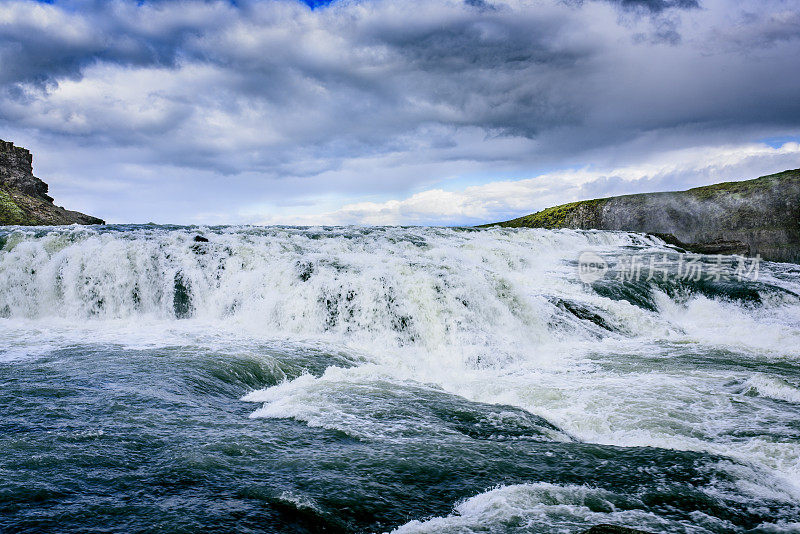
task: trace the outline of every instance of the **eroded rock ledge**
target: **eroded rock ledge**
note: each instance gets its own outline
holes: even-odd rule
[[[672,244],[692,252],[715,254],[740,254],[750,256],[759,255],[766,260],[800,263],[800,168],[745,181],[728,182],[676,192],[646,193],[582,201],[552,207],[533,214],[497,224],[506,227],[566,228],[630,231],[657,235]]]
[[[12,143],[0,140],[0,225],[54,225],[77,224],[104,224],[103,220],[79,212],[67,210],[54,204],[52,197],[48,196],[48,185],[33,175],[31,153],[26,149],[16,146]]]

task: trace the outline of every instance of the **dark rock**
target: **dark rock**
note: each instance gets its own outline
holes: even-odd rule
[[[657,235],[669,243],[691,252],[710,254],[737,254],[753,256],[759,255],[766,260],[800,263],[800,168],[747,181],[728,182],[676,192],[637,194],[582,201],[548,208],[536,213],[498,224],[507,227],[571,228],[628,231]]]
[[[174,280],[173,307],[176,318],[183,319],[191,317],[193,310],[191,291],[189,283],[183,277],[180,273],[176,273]]]
[[[608,524],[600,524],[582,532],[581,534],[649,534],[647,532],[635,529],[624,527]]]
[[[13,143],[0,140],[0,183],[17,190],[28,195],[41,198],[50,202],[54,200],[47,195],[48,185],[33,175],[32,168],[32,154],[26,149],[14,146]]]
[[[720,239],[711,241],[707,243],[684,243],[671,234],[654,233],[653,235],[660,238],[668,244],[678,247],[684,251],[702,254],[744,255],[748,255],[751,247],[746,243],[734,240],[728,241]]]
[[[13,143],[0,140],[0,225],[46,225],[79,224],[104,224],[103,220],[80,213],[67,210],[53,204],[53,198],[47,195],[48,185],[33,175],[32,164],[32,156],[28,150],[13,145]]]
[[[193,239],[194,243],[190,248],[195,253],[199,255],[206,255],[207,251],[206,243],[210,243],[208,239],[200,235],[196,235]]]

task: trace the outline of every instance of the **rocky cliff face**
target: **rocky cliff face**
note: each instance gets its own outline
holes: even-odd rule
[[[81,213],[67,210],[53,204],[53,198],[47,195],[48,185],[33,175],[31,153],[26,149],[14,146],[13,143],[0,140],[0,225],[51,225],[74,224],[104,224],[103,220]]]
[[[534,214],[497,224],[509,227],[573,228],[631,231],[656,234],[673,244],[694,252],[731,254],[758,255],[768,260],[800,263],[800,168],[742,182],[729,182],[677,192],[638,194],[576,202],[546,209]]]

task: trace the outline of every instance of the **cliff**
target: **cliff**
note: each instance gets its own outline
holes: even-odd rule
[[[530,215],[497,224],[506,227],[570,228],[632,231],[658,235],[670,243],[693,252],[708,253],[755,255],[773,261],[800,263],[800,168],[746,181],[728,182],[676,192],[636,194],[575,202],[549,208]]]
[[[0,140],[0,225],[53,225],[76,224],[104,224],[103,220],[81,213],[67,210],[53,204],[53,198],[47,195],[48,185],[33,175],[31,153],[26,149],[14,146],[13,143]]]

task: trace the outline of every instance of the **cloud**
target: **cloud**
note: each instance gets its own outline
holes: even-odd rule
[[[762,144],[694,148],[667,152],[633,163],[611,169],[583,168],[549,173],[527,179],[498,181],[457,191],[434,189],[424,191],[400,200],[348,204],[331,212],[282,217],[290,223],[312,225],[326,224],[331,225],[471,225],[503,221],[563,203],[611,195],[683,189],[725,181],[748,179],[784,170],[800,163],[800,143],[788,142],[777,148]],[[257,206],[243,212],[256,224],[276,224],[276,218],[258,218],[264,212]]]
[[[652,12],[660,12],[665,10],[674,8],[685,9],[696,8],[700,6],[698,0],[606,0],[615,3],[629,9],[634,8],[645,9]]]
[[[152,2],[69,0],[46,4],[23,0],[6,0],[0,13],[0,124],[4,135],[34,150],[41,176],[51,182],[51,190],[110,220],[187,220],[202,212],[235,223],[242,206],[257,203],[277,212],[286,204],[317,202],[318,209],[386,196],[400,197],[474,177],[533,175],[552,167],[601,166],[695,145],[714,146],[800,132],[800,37],[797,1],[653,0],[580,1],[342,0],[314,9],[293,0],[200,1],[186,0]],[[139,196],[111,196],[90,184],[105,180],[127,185]],[[159,187],[146,185],[157,174]]]

